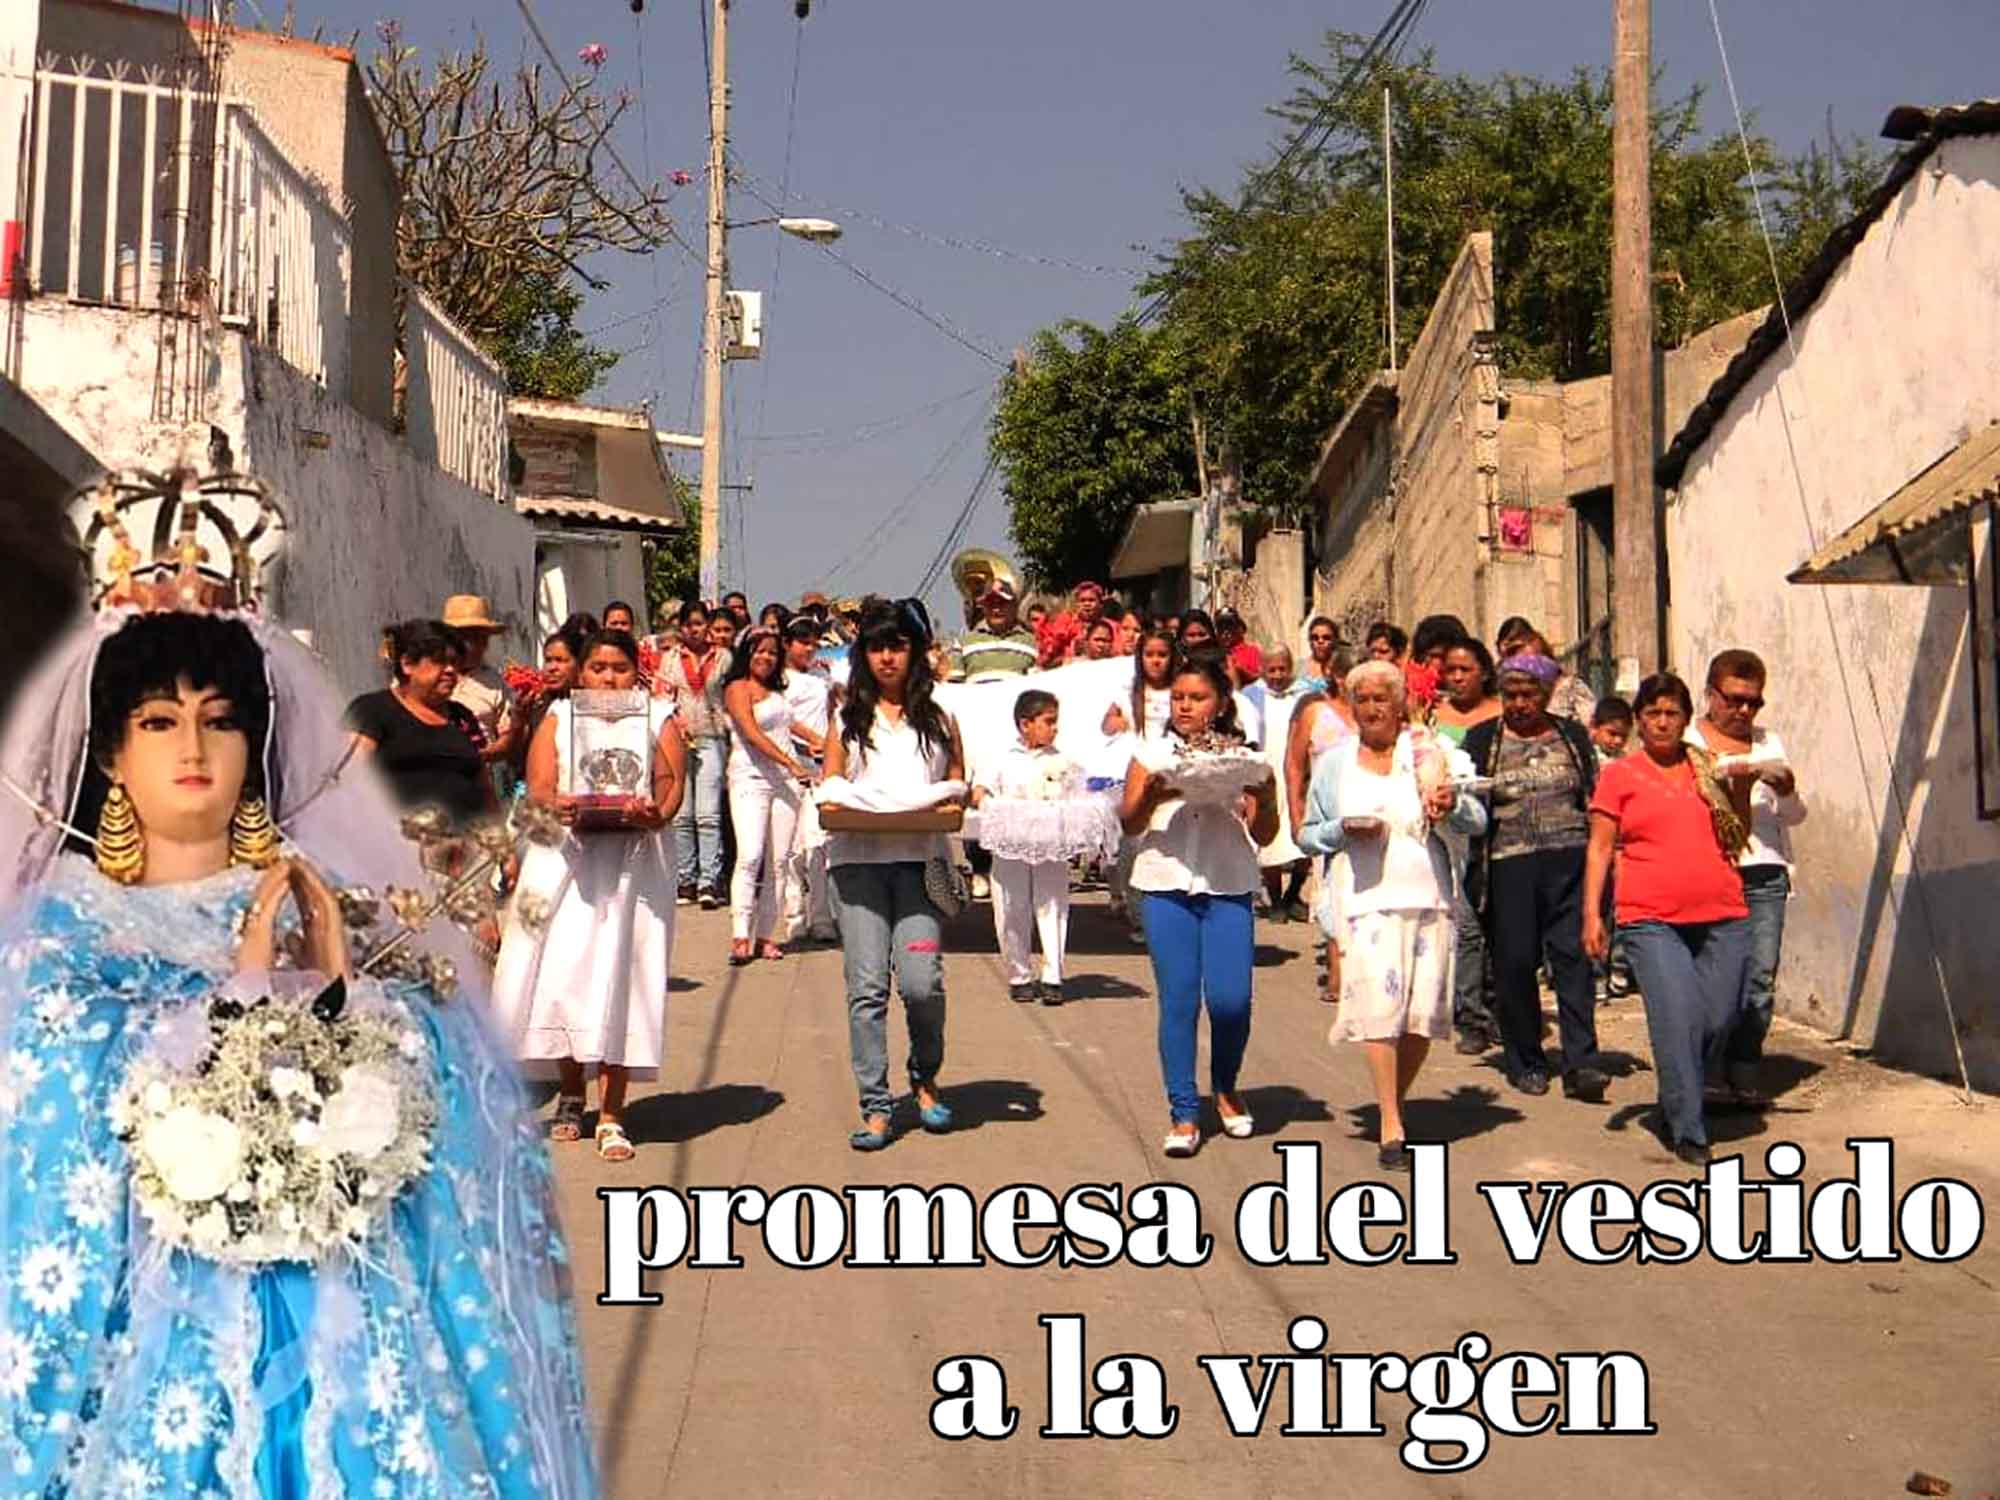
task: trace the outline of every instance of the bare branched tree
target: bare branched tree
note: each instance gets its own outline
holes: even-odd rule
[[[367,73],[370,96],[398,173],[403,209],[398,235],[399,269],[476,338],[498,337],[508,326],[510,290],[527,278],[554,285],[572,274],[596,290],[605,284],[585,269],[587,258],[604,251],[645,253],[664,245],[673,234],[664,188],[630,182],[612,159],[606,140],[631,102],[628,94],[599,95],[588,74],[550,80],[541,67],[521,65],[510,82],[494,81],[483,42],[464,53],[441,54],[427,70],[394,22],[384,22]]]

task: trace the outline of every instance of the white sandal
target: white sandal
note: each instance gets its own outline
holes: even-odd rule
[[[1247,1111],[1240,1114],[1232,1114],[1224,1110],[1219,1097],[1216,1103],[1217,1111],[1223,1131],[1227,1136],[1237,1139],[1246,1139],[1252,1136],[1254,1129],[1254,1117]]]
[[[1198,1151],[1201,1139],[1199,1129],[1190,1132],[1170,1131],[1165,1137],[1162,1150],[1168,1157],[1193,1157]]]

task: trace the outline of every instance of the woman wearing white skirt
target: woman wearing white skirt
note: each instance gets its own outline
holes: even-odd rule
[[[1374,660],[1354,669],[1346,681],[1359,735],[1328,754],[1312,778],[1308,807],[1296,840],[1303,850],[1330,857],[1320,906],[1342,957],[1340,1009],[1329,1040],[1363,1043],[1380,1112],[1378,1164],[1385,1170],[1409,1169],[1401,1106],[1434,1040],[1450,1035],[1453,948],[1452,864],[1440,827],[1475,835],[1485,830],[1486,812],[1478,798],[1456,790],[1442,750],[1424,754],[1407,728],[1404,674],[1391,664]]]
[[[550,1139],[579,1140],[585,1109],[586,1068],[601,1068],[601,1108],[594,1135],[599,1156],[618,1162],[634,1155],[621,1121],[630,1078],[657,1078],[663,1055],[664,1013],[676,896],[676,870],[666,830],[681,804],[685,783],[685,750],[670,698],[649,698],[649,733],[654,748],[650,795],[635,809],[633,831],[571,832],[557,848],[530,841],[506,924],[493,987],[498,1022],[532,1076],[553,1062],[561,1083]],[[573,705],[561,700],[545,716],[528,751],[528,796],[570,821],[575,817],[568,754]],[[632,690],[638,686],[637,643],[624,632],[598,632],[587,643],[577,687],[586,690]]]

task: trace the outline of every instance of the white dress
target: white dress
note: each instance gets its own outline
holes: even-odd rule
[[[1329,901],[1339,916],[1334,938],[1341,954],[1341,1005],[1328,1035],[1329,1042],[1393,1040],[1405,1034],[1440,1039],[1450,1034],[1454,948],[1448,890],[1440,890],[1428,846],[1429,824],[1415,776],[1400,765],[1385,776],[1356,763],[1349,765],[1340,787],[1342,817],[1378,816],[1389,826],[1385,837],[1352,841],[1331,861]]]
[[[492,990],[497,1023],[532,1077],[552,1076],[554,1062],[567,1056],[587,1064],[621,1064],[643,1080],[657,1077],[663,1056],[664,1013],[678,884],[668,831],[571,834],[559,849],[528,843],[518,887],[510,903]],[[671,698],[651,699],[651,732],[655,739],[674,712]],[[561,700],[550,709],[559,742],[569,734],[570,703]],[[558,793],[570,793],[566,757],[558,756]]]

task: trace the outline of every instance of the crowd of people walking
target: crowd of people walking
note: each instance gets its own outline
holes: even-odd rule
[[[1695,696],[1669,672],[1647,677],[1630,700],[1595,696],[1530,620],[1505,620],[1490,647],[1449,614],[1369,626],[1355,656],[1331,618],[1310,619],[1297,643],[1254,640],[1235,610],[1146,614],[1087,581],[1062,600],[1027,600],[1002,576],[968,600],[967,628],[945,637],[918,600],[804,598],[750,614],[743,594],[659,610],[645,635],[629,602],[571,617],[543,641],[539,669],[494,670],[485,653],[500,624],[469,596],[385,635],[386,687],[354,700],[349,728],[403,801],[465,821],[535,802],[573,825],[560,846],[528,844],[509,868],[494,1003],[523,1063],[558,1075],[552,1137],[582,1136],[587,1071],[602,1074],[596,1149],[615,1160],[633,1152],[621,1123],[628,1080],[658,1073],[675,907],[729,908],[731,965],[782,961],[794,943],[841,945],[863,1151],[896,1138],[886,1025],[891,993],[900,995],[909,1036],[907,1079],[924,1130],[952,1128],[938,1082],[945,1057],[944,933],[963,900],[989,901],[1010,997],[1063,1004],[1072,886],[1098,877],[1154,968],[1168,1155],[1199,1149],[1203,1115],[1195,1071],[1200,1017],[1208,1015],[1213,1113],[1224,1135],[1252,1130],[1238,1082],[1249,1054],[1256,921],[1314,923],[1331,1041],[1358,1043],[1379,1111],[1381,1167],[1408,1166],[1404,1106],[1434,1042],[1493,1059],[1516,1090],[1601,1104],[1614,1082],[1597,1045],[1596,1006],[1639,990],[1656,1061],[1661,1139],[1689,1162],[1707,1159],[1706,1102],[1765,1102],[1759,1070],[1791,886],[1787,831],[1805,810],[1779,739],[1758,723],[1767,671],[1747,649],[1720,653]],[[652,777],[614,831],[577,830],[572,694],[629,693],[647,715]],[[1101,798],[1111,843],[995,861],[974,835],[822,817],[834,808],[961,809],[995,820],[1010,803]],[[1011,702],[1012,744],[968,750],[939,684],[1008,685],[1034,675]],[[1065,665],[1130,662],[1086,720],[1064,720]],[[1087,778],[1056,746],[1066,722],[1089,723],[1121,777]],[[1228,761],[1228,794],[1199,793],[1186,768],[1203,757]],[[1555,1045],[1544,1045],[1543,986],[1554,995]]]

